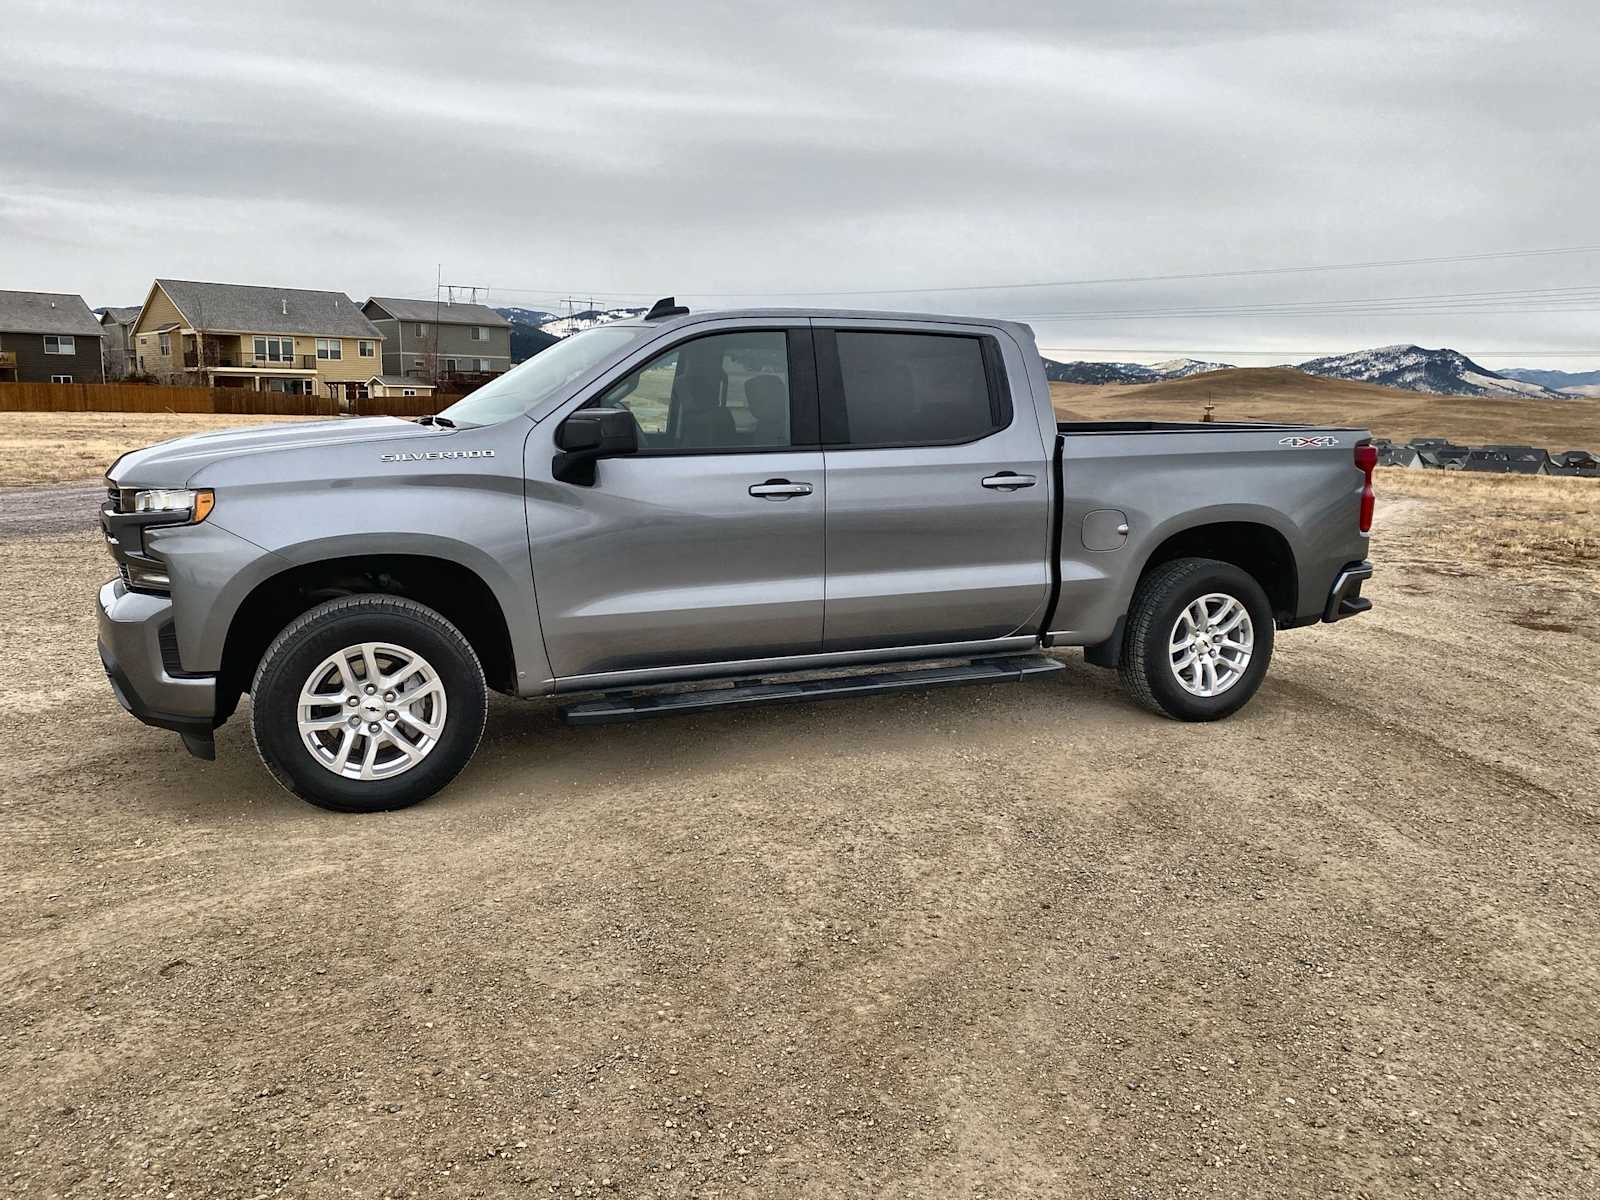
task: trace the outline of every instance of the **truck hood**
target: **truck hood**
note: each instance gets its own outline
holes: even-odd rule
[[[374,417],[246,427],[181,436],[121,455],[106,472],[107,479],[116,486],[182,486],[200,469],[227,459],[263,453],[309,449],[348,443],[421,439],[439,436],[448,431],[392,417]]]

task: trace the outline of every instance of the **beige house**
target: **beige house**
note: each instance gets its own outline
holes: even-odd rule
[[[434,384],[425,380],[410,377],[380,374],[372,376],[368,381],[369,394],[374,397],[397,396],[415,396],[432,397],[437,389]]]
[[[134,369],[170,381],[334,397],[346,400],[367,394],[368,382],[382,364],[382,336],[348,295],[336,292],[158,279],[153,284],[132,333]]]

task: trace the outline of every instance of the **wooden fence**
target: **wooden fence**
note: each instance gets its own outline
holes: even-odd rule
[[[122,383],[98,384],[53,384],[0,382],[0,411],[159,413],[207,413],[229,415],[278,415],[339,416],[339,401],[331,397],[279,393],[237,388],[177,387]]]
[[[456,394],[434,395],[365,397],[353,400],[350,413],[354,416],[375,416],[386,415],[411,418],[437,413],[462,398]]]

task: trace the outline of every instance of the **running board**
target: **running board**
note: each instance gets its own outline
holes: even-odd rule
[[[932,687],[1015,681],[1064,669],[1063,661],[1043,655],[1016,655],[941,666],[785,682],[765,677],[736,682],[730,687],[646,694],[619,692],[564,708],[561,713],[567,723],[574,726],[608,724],[678,714],[752,706],[769,703],[836,698]]]

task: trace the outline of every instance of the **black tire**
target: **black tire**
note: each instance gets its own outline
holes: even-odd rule
[[[456,627],[432,609],[405,598],[370,593],[328,601],[299,616],[280,633],[263,655],[252,688],[252,727],[257,749],[266,767],[287,790],[319,807],[345,813],[388,811],[413,805],[431,796],[452,781],[473,755],[483,732],[487,711],[487,689],[483,668],[471,645]],[[297,716],[301,688],[318,665],[344,648],[367,642],[389,643],[421,656],[436,672],[444,693],[444,725],[436,741],[418,763],[388,778],[351,780],[319,764],[301,737]]]
[[[1138,584],[1127,618],[1119,667],[1121,685],[1132,698],[1150,711],[1181,721],[1213,721],[1229,716],[1247,703],[1259,687],[1270,663],[1274,629],[1272,608],[1261,586],[1250,574],[1231,564],[1205,558],[1186,558],[1164,563],[1150,570]],[[1196,600],[1213,592],[1233,597],[1244,606],[1253,629],[1254,643],[1248,665],[1226,690],[1211,698],[1192,693],[1179,682],[1169,651],[1169,637],[1181,613]]]

